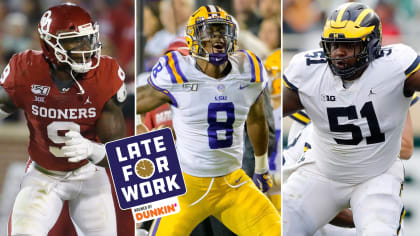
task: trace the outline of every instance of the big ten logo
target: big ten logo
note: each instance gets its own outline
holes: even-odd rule
[[[329,95],[321,94],[321,101],[336,101],[336,97],[333,95]]]
[[[120,206],[124,209],[180,195],[184,194],[186,190],[181,170],[179,164],[171,131],[170,129],[164,129],[112,142],[106,144],[107,153],[112,175]]]

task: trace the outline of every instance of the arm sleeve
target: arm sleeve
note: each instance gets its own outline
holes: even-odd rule
[[[106,95],[106,97],[105,101],[107,101],[112,98],[114,98],[117,103],[120,104],[124,102],[127,96],[127,90],[124,82],[125,80],[125,73],[118,63],[117,63],[115,59],[111,59],[110,62],[110,71],[106,70],[108,71],[104,76],[108,77],[107,83],[102,83],[105,88],[109,91]]]
[[[265,68],[261,62],[260,58],[257,56],[252,52],[248,50],[241,50],[246,56],[247,59],[245,64],[244,67],[250,69],[247,72],[251,74],[251,79],[248,83],[254,84],[257,88],[258,95],[256,99],[257,100],[261,95],[264,90],[268,84],[269,80],[269,78],[265,69]]]
[[[172,92],[175,86],[178,84],[177,79],[181,78],[180,73],[177,72],[176,67],[175,69],[176,63],[172,66],[167,62],[176,60],[169,60],[176,54],[172,52],[160,58],[153,68],[151,73],[148,79],[148,84],[152,86],[155,89],[163,93],[168,96],[172,100],[172,104],[176,107],[178,106],[177,102]]]
[[[414,95],[413,94],[412,99],[410,103],[410,106],[412,106],[418,102],[419,98],[415,92]]]
[[[18,62],[19,60],[18,55],[14,55],[9,62],[9,63],[4,69],[2,74],[0,78],[0,86],[2,86],[8,94],[10,98],[17,107],[22,107],[23,105],[21,99],[19,99],[23,96],[19,96],[19,86],[20,88],[19,79],[19,71],[23,71],[18,69]]]
[[[303,80],[303,72],[300,68],[303,62],[303,54],[298,54],[293,57],[285,71],[283,75],[283,81],[285,86],[297,92]]]
[[[420,69],[420,56],[410,47],[406,45],[402,44],[397,44],[392,47],[392,52],[390,53],[394,54],[395,61],[399,64],[404,71],[404,73],[407,79],[411,74],[412,74],[418,70]]]

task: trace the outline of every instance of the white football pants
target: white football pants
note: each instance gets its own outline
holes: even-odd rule
[[[311,236],[322,226],[326,224],[337,215],[340,210],[351,207],[358,236],[396,236],[399,230],[403,208],[403,204],[400,197],[400,193],[404,177],[402,162],[398,159],[385,173],[358,184],[350,184],[337,182],[323,176],[319,171],[314,161],[309,161],[306,163],[302,163],[289,175],[283,176],[285,183],[283,186],[282,205],[283,213],[282,217],[283,221],[283,236]],[[282,169],[287,172],[286,168]]]
[[[105,169],[90,163],[76,170],[67,172],[61,171],[49,171],[33,162],[32,163],[23,179],[20,190],[16,198],[11,215],[11,220],[9,226],[9,235],[19,235],[46,236],[57,220],[60,214],[64,201],[68,199],[70,216],[77,230],[81,235],[90,236],[113,236],[117,235],[115,210],[111,193],[111,187]]]

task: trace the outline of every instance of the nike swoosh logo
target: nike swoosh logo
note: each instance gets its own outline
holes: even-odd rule
[[[241,84],[239,89],[241,90],[250,86],[249,84],[243,85]]]
[[[241,179],[243,177],[239,177],[235,182],[236,183],[238,183]]]
[[[215,58],[216,61],[218,61],[222,60],[222,58]]]

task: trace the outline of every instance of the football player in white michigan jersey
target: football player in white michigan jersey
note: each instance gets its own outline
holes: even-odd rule
[[[186,39],[191,55],[184,56],[176,51],[170,52],[160,59],[153,69],[148,81],[148,85],[137,90],[137,113],[144,113],[166,102],[171,104],[173,125],[177,138],[176,145],[188,192],[179,198],[181,209],[180,213],[161,218],[152,227],[151,235],[189,235],[195,226],[209,215],[213,215],[235,233],[241,235],[280,235],[280,216],[274,207],[241,168],[244,124],[247,123],[247,131],[254,149],[256,159],[254,181],[263,191],[267,191],[271,183],[268,173],[267,149],[268,135],[261,94],[267,83],[267,76],[260,59],[249,51],[236,51],[237,43],[237,26],[231,16],[217,5],[201,6],[189,19],[186,30]]]
[[[326,21],[321,39],[322,49],[300,53],[294,57],[284,74],[284,117],[304,108],[314,124],[311,136],[312,147],[306,152],[302,161],[291,170],[283,170],[292,174],[285,176],[283,188],[283,228],[286,236],[313,235],[318,228],[327,223],[342,209],[352,207],[354,221],[358,235],[397,235],[404,209],[400,196],[404,177],[403,165],[398,158],[401,142],[401,137],[411,97],[416,90],[420,90],[420,58],[414,50],[404,44],[396,44],[381,48],[381,26],[380,19],[372,9],[362,3],[347,3],[337,8]]]

